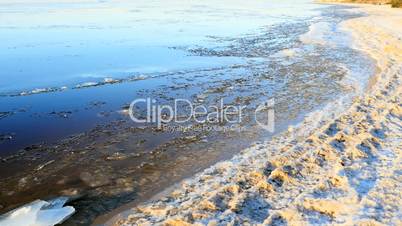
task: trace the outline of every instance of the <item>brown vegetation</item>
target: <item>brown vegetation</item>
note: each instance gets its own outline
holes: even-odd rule
[[[402,8],[402,0],[391,0],[390,4],[391,4],[392,7],[398,8]]]

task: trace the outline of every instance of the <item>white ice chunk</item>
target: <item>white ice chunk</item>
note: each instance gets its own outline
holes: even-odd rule
[[[52,226],[61,223],[71,216],[76,210],[70,206],[62,207],[68,201],[68,197],[61,197],[49,201],[37,200],[0,216],[0,225],[3,226]]]

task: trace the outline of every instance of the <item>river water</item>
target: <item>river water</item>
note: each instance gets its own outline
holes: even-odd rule
[[[156,193],[220,160],[229,158],[255,142],[268,139],[303,119],[305,115],[324,106],[331,101],[345,97],[352,97],[363,90],[369,77],[375,70],[371,59],[350,47],[351,38],[336,26],[345,19],[361,16],[348,13],[345,7],[314,4],[309,1],[219,1],[215,0],[189,1],[67,0],[52,2],[44,0],[0,2],[0,212],[4,213],[22,204],[39,198],[44,199],[65,195],[73,198],[72,204],[78,211],[65,225],[83,225],[93,222],[95,218],[146,200]],[[196,105],[212,106],[221,103],[227,106],[244,106],[244,115],[235,130],[228,130],[233,123],[202,123],[192,120],[181,123],[166,123],[168,129],[159,129],[157,123],[134,123],[127,114],[128,104],[138,98],[151,98],[158,104],[172,106],[177,99],[185,99]],[[253,113],[268,100],[273,101],[275,114],[275,131],[269,131],[257,123]],[[147,115],[147,105],[138,105],[135,110],[141,118]],[[178,106],[181,113],[186,111],[185,106]]]

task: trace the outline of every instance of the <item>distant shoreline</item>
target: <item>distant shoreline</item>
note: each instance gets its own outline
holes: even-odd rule
[[[339,3],[358,4],[362,4],[379,5],[389,5],[394,8],[402,8],[402,0],[320,0],[317,2],[322,3]]]

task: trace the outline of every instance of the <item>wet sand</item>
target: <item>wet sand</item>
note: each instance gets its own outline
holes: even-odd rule
[[[367,16],[347,20],[341,24],[341,28],[352,33],[355,47],[366,52],[376,60],[379,70],[368,90],[354,99],[350,108],[342,112],[335,111],[343,101],[333,102],[321,111],[311,113],[303,122],[274,137],[271,141],[259,143],[243,151],[230,160],[221,162],[180,183],[172,191],[123,213],[113,219],[108,223],[118,225],[207,225],[281,224],[296,225],[319,224],[370,225],[401,225],[402,187],[401,171],[402,143],[402,54],[402,11],[384,6],[358,5],[351,11],[367,13]]]

